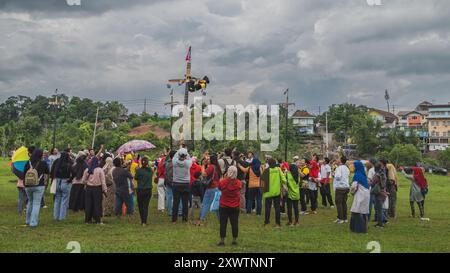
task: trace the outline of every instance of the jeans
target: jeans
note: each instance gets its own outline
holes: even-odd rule
[[[382,205],[383,207],[383,201],[379,200],[379,198],[375,197],[375,208],[377,224],[379,226],[383,226],[383,210]]]
[[[317,190],[310,190],[309,188],[308,193],[308,195],[311,202],[311,211],[315,211],[317,210],[317,206],[318,192]]]
[[[41,205],[42,196],[43,196],[45,190],[45,186],[37,186],[35,187],[26,187],[25,189],[28,199],[26,218],[26,224],[30,226],[31,227],[36,227],[38,224]]]
[[[306,212],[307,210],[307,202],[306,198],[308,197],[308,193],[309,189],[303,188],[301,188],[300,191],[300,198],[301,210],[302,212]]]
[[[230,221],[232,229],[232,235],[235,240],[238,236],[238,220],[240,212],[240,208],[239,207],[235,208],[230,208],[221,207],[219,208],[220,222],[220,238],[225,238],[226,234],[228,219],[230,219]]]
[[[252,212],[253,204],[256,200],[256,215],[261,215],[262,211],[262,192],[260,188],[249,188],[248,193],[248,199],[246,205],[246,212],[247,214],[251,214]]]
[[[27,195],[25,189],[26,188],[18,188],[18,194],[19,192],[18,199],[18,213],[21,214],[22,214],[25,206],[26,206],[27,202]]]
[[[122,204],[125,204],[127,211],[127,215],[132,215],[134,212],[134,203],[133,196],[130,194],[127,195],[123,194],[116,194],[116,208],[115,210],[116,216],[120,216],[122,211]]]
[[[265,200],[265,224],[269,224],[270,222],[270,216],[272,204],[273,203],[275,210],[275,215],[276,223],[277,225],[281,225],[281,220],[280,201],[281,197],[279,196],[275,196],[277,197],[273,197],[267,198]]]
[[[54,204],[53,218],[56,220],[61,220],[65,219],[67,212],[67,211],[69,204],[70,194],[72,185],[70,182],[69,184],[67,179],[61,179],[57,178],[56,181],[56,190]]]
[[[137,189],[137,198],[138,206],[141,222],[143,224],[147,224],[148,214],[148,209],[151,197],[152,191],[152,189]]]
[[[216,188],[212,188],[214,189],[208,189],[205,191],[203,200],[202,205],[202,209],[200,215],[200,220],[204,220],[206,218],[207,214],[209,211],[212,203],[214,199],[215,193],[219,190]],[[219,213],[217,213],[217,217],[219,217]]]
[[[157,186],[158,198],[158,210],[160,211],[164,211],[165,207],[165,200],[166,190],[164,182],[164,178],[160,178],[159,177]]]
[[[347,220],[347,201],[348,197],[349,189],[336,189],[335,192],[335,198],[337,210],[337,214],[338,214],[337,218],[341,220]]]
[[[322,206],[326,207],[327,205],[327,200],[330,206],[334,206],[333,200],[332,198],[330,184],[322,184],[320,188],[320,191],[322,199]]]
[[[299,219],[299,200],[292,200],[288,198],[287,199],[287,207],[288,219],[289,223],[292,223],[292,208],[294,211],[294,215],[295,223],[298,223]]]
[[[176,222],[178,216],[177,211],[179,210],[180,200],[181,198],[182,204],[182,219],[183,221],[187,221],[188,217],[188,208],[189,210],[188,201],[190,192],[189,189],[189,183],[185,184],[174,184],[173,187],[173,203],[172,218],[172,222]]]
[[[169,216],[171,217],[172,216],[173,204],[173,191],[172,187],[166,187],[166,193],[165,191],[166,197],[166,204],[168,215]],[[179,210],[178,214],[181,215],[182,213],[182,204],[180,204]]]

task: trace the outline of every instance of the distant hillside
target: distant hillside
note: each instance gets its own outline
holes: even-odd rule
[[[150,132],[160,139],[162,139],[170,136],[170,132],[156,125],[150,124],[144,124],[142,125],[134,128],[129,131],[128,135],[134,137],[144,135]]]

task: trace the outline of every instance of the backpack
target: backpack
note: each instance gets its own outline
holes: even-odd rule
[[[30,167],[30,168],[26,173],[25,175],[24,184],[27,187],[38,186],[40,182],[40,180],[42,176],[40,178],[37,169],[40,163],[40,161],[39,161],[34,169],[30,161],[29,163]]]
[[[230,166],[234,166],[236,165],[235,160],[232,160],[230,164],[227,159],[223,159],[225,167],[224,172],[223,171],[222,176],[225,176],[228,171],[228,169]]]

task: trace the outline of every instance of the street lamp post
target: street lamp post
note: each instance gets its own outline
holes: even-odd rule
[[[174,102],[173,99],[173,87],[169,84],[167,84],[167,87],[170,91],[171,101],[164,104],[166,105],[170,105],[170,148],[172,151],[173,145],[172,129],[173,123],[173,106],[177,104],[178,104],[178,102]]]
[[[53,128],[53,140],[52,142],[53,150],[56,146],[56,137],[57,119],[57,110],[59,107],[60,106],[64,105],[64,102],[62,101],[58,101],[58,89],[56,89],[55,92],[55,100],[49,102],[49,105],[52,105],[54,108],[54,118],[53,123],[54,121]]]

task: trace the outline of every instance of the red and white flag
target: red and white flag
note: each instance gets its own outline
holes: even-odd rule
[[[186,61],[189,62],[191,61],[191,46],[190,46],[186,57]]]

